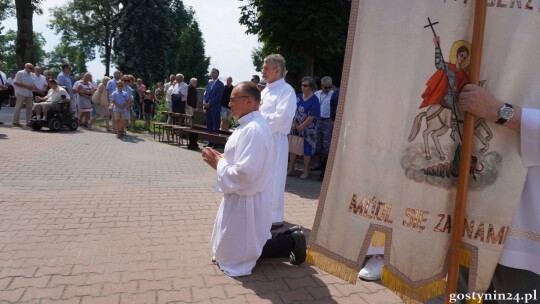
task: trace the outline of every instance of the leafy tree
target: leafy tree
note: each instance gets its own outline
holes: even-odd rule
[[[62,43],[65,47],[64,52],[71,48],[79,48],[85,55],[85,59],[92,60],[95,58],[94,48],[97,46],[101,56],[103,57],[106,69],[105,74],[110,76],[110,67],[112,60],[112,50],[114,41],[118,31],[118,14],[121,10],[117,0],[73,0],[64,6],[51,9],[51,21],[49,27],[62,35]]]
[[[0,0],[0,21],[4,20],[11,15],[14,9],[13,2],[9,0]],[[4,27],[0,27],[0,32],[3,28]]]
[[[85,53],[80,48],[63,44],[60,44],[55,47],[53,51],[48,54],[48,61],[45,66],[56,73],[60,73],[62,64],[66,63],[70,63],[73,75],[79,74],[83,72],[87,72],[87,68],[86,64],[87,60]],[[94,75],[95,78],[98,75]]]
[[[208,69],[210,62],[210,58],[205,55],[205,43],[197,21],[195,17],[195,12],[191,9],[186,10],[182,0],[172,0],[169,6],[169,10],[170,17],[173,21],[172,29],[179,34],[171,40],[171,45],[173,52],[173,61],[164,75],[166,78],[168,74],[182,72],[187,80],[194,77],[198,79],[199,86],[203,86],[207,84],[209,76]]]
[[[344,0],[331,1],[319,0],[304,0],[290,1],[278,0],[274,1],[256,0],[238,0],[245,3],[241,7],[240,23],[247,26],[247,33],[257,34],[264,47],[254,50],[253,57],[255,66],[260,69],[261,58],[271,53],[280,53],[287,59],[287,80],[296,85],[304,75],[320,75],[324,72],[334,78],[334,83],[339,85],[346,41],[350,8],[350,1]],[[283,12],[288,12],[285,19]]]
[[[194,19],[192,11],[186,11],[182,0],[175,0],[170,2],[161,0],[120,0],[123,6],[120,16],[119,34],[115,44],[116,63],[122,72],[130,73],[142,78],[146,83],[153,83],[162,80],[172,73],[182,72],[186,78],[199,77],[203,83],[206,79],[209,62],[209,58],[205,56],[203,39],[198,24]]]
[[[33,13],[31,0],[16,0],[15,3],[17,19],[17,26],[16,53],[17,65],[19,69],[23,68],[25,63],[34,61],[33,36],[33,22],[32,24]]]
[[[191,24],[184,28],[177,40],[178,48],[179,52],[176,53],[175,62],[174,66],[177,71],[181,71],[187,79],[186,82],[188,82],[190,78],[194,77],[198,79],[198,84],[202,86],[206,85],[208,81],[208,67],[210,63],[210,58],[205,56],[204,47],[204,40],[196,20],[192,19]]]
[[[163,77],[166,67],[171,63],[171,32],[174,32],[171,20],[167,14],[168,9],[167,2],[160,0],[119,0],[123,7],[119,17],[119,33],[114,46],[116,57],[116,62],[120,70],[124,73],[130,73],[142,78],[146,82],[155,82]]]
[[[0,35],[0,60],[7,62],[5,66],[6,71],[13,73],[21,69],[18,65],[16,60],[15,47],[16,42],[17,34],[14,30],[8,30],[5,35]],[[46,61],[47,55],[43,48],[45,44],[45,39],[41,33],[33,32],[34,61],[24,61],[27,62],[43,65],[44,61]]]

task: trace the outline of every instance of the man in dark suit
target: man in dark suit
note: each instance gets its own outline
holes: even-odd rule
[[[206,117],[207,131],[215,133],[219,133],[220,122],[221,104],[221,100],[224,88],[224,84],[218,78],[219,74],[219,70],[214,68],[211,72],[211,76],[212,80],[207,84],[206,90],[204,94],[203,107],[206,111]],[[209,142],[207,146],[212,147],[215,143]]]

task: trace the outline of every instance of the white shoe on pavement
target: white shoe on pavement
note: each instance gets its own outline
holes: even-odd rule
[[[360,271],[358,275],[360,279],[371,281],[379,280],[381,277],[382,268],[384,260],[384,256],[379,254],[377,254],[372,257]]]

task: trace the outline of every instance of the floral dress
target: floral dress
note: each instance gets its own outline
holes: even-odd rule
[[[295,129],[292,134],[298,136],[304,137],[304,156],[312,156],[315,154],[316,140],[317,118],[321,117],[320,116],[320,103],[318,97],[313,94],[309,99],[305,100],[303,98],[303,94],[299,93],[297,96],[297,107],[295,115],[293,119],[293,124],[297,126],[301,125],[309,116],[315,116],[315,119],[300,133]]]
[[[81,112],[92,112],[93,108],[92,109],[91,97],[90,97],[86,95],[79,94],[79,105]],[[85,83],[81,81],[78,87],[83,92],[87,94],[89,94],[94,87],[93,86],[91,82],[89,82]]]

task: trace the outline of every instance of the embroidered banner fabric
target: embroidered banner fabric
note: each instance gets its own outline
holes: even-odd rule
[[[474,1],[427,0],[391,1],[364,0],[353,1],[341,96],[327,171],[311,238],[308,261],[335,275],[354,282],[375,231],[385,232],[385,268],[382,281],[409,298],[423,300],[444,292],[460,155],[459,150],[463,115],[453,107],[462,84],[468,82],[468,69],[471,47]],[[522,191],[526,170],[522,165],[519,153],[519,136],[514,132],[491,122],[477,120],[475,126],[475,141],[471,163],[470,178],[461,263],[470,269],[469,291],[485,291],[488,287]],[[526,106],[533,105],[540,97],[540,55],[540,41],[537,31],[540,27],[540,1],[488,1],[481,76],[482,85],[499,99]]]

